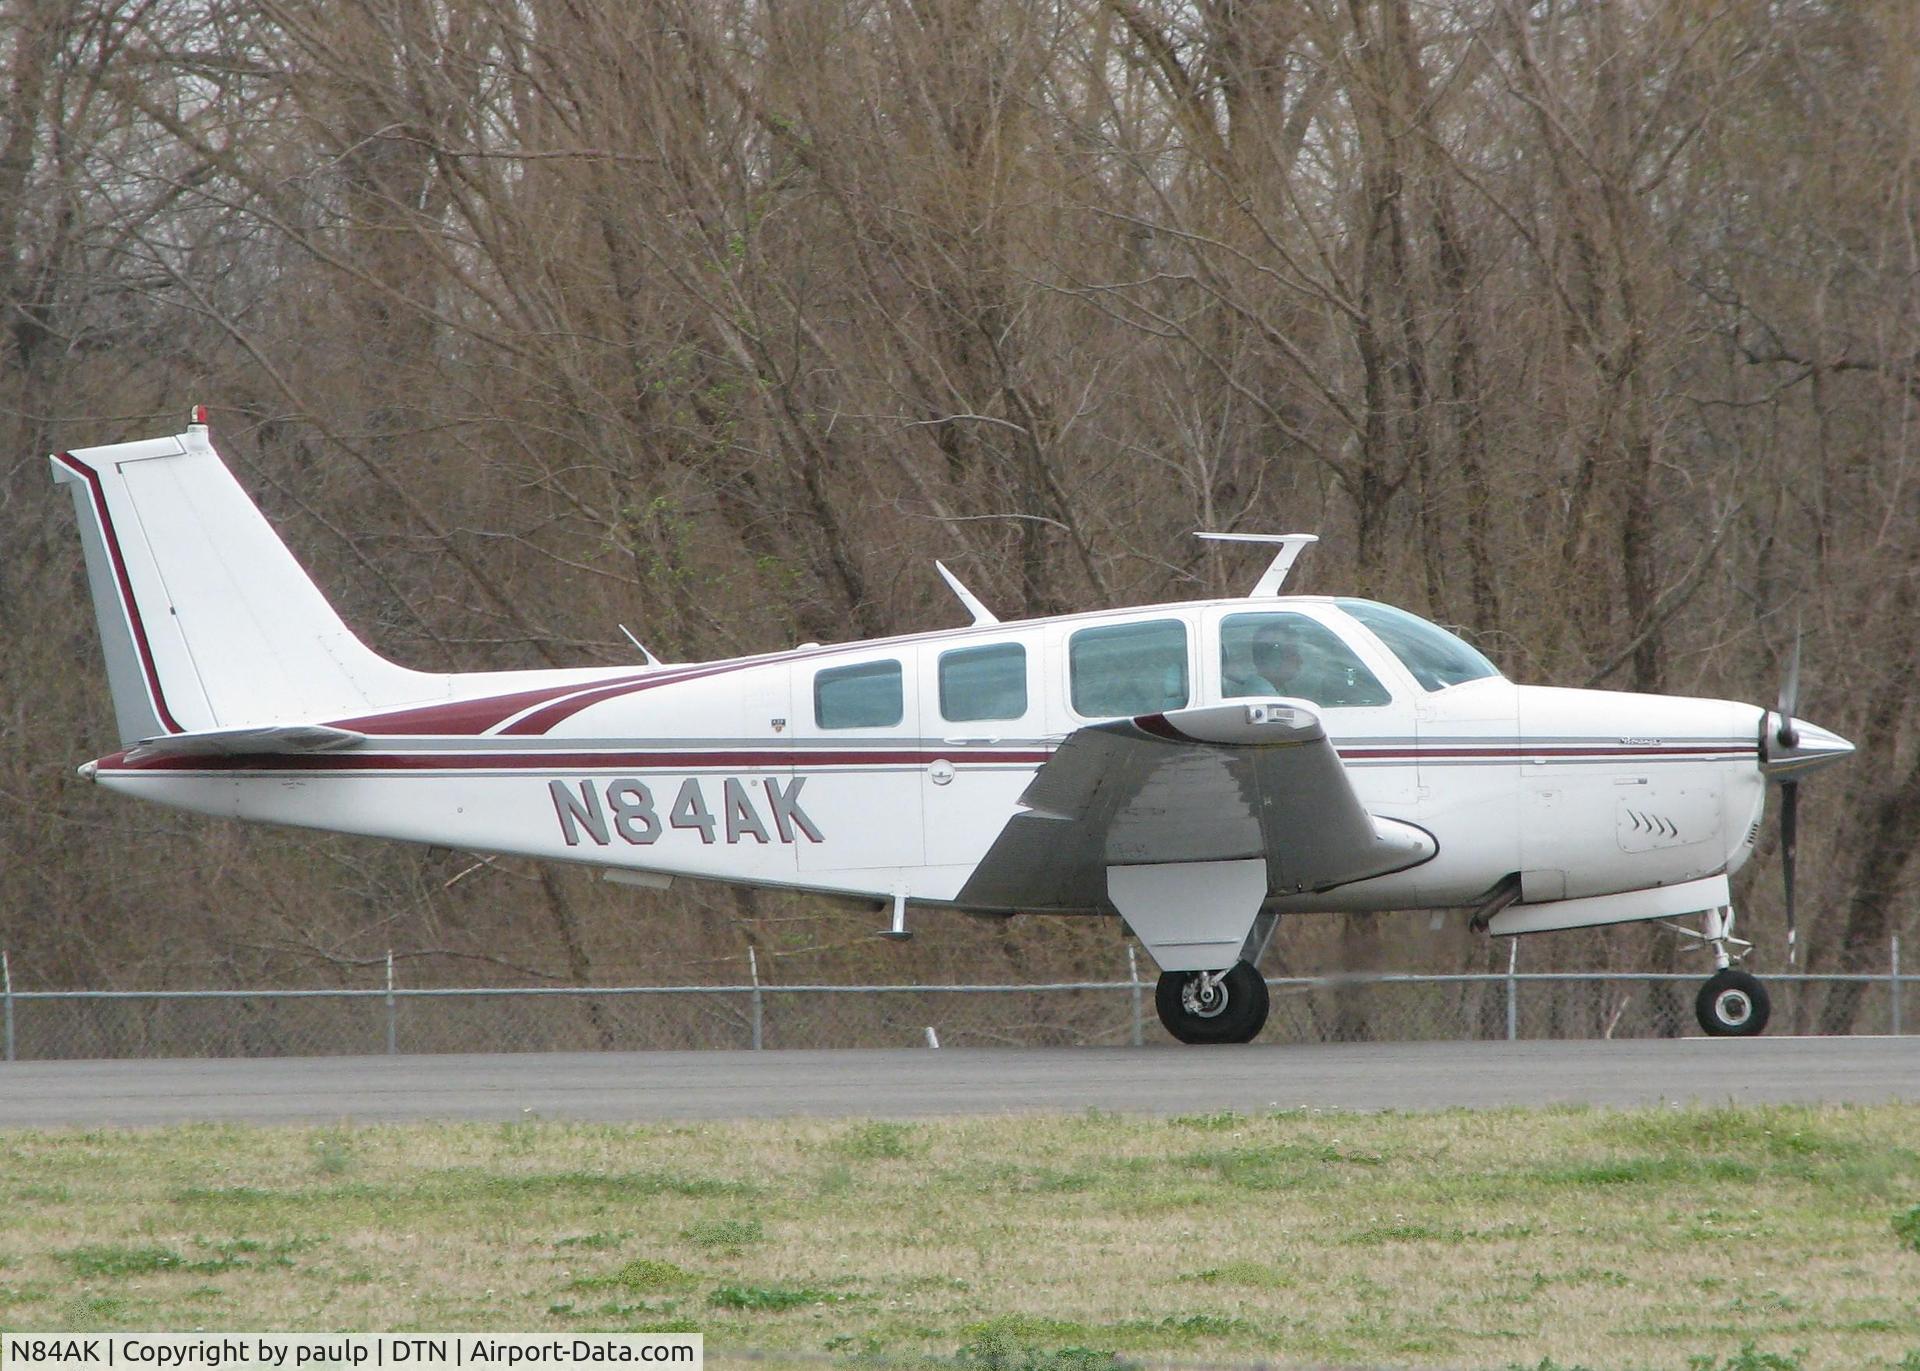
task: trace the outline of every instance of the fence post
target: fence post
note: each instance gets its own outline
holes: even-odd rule
[[[754,948],[750,945],[748,949],[750,976],[752,987],[750,994],[751,1048],[756,1051],[763,1050],[764,999],[757,971],[757,959]]]
[[[1900,969],[1900,939],[1897,932],[1891,935],[1890,958],[1891,1032],[1895,1037],[1903,1034]]]
[[[1517,983],[1515,976],[1517,961],[1518,938],[1513,936],[1510,940],[1510,952],[1508,972],[1506,983],[1506,1037],[1509,1042],[1517,1040]]]
[[[386,1053],[391,1056],[397,1054],[397,1038],[396,1001],[394,993],[394,963],[392,950],[388,949],[386,960],[386,990],[385,999],[386,1031]]]
[[[8,956],[5,950],[0,950],[0,977],[4,982],[4,1057],[7,1062],[15,1062],[15,1028],[13,991]]]
[[[1136,1047],[1143,1046],[1143,989],[1138,969],[1136,952],[1133,944],[1127,943],[1132,1012],[1131,1033],[1131,1044]]]

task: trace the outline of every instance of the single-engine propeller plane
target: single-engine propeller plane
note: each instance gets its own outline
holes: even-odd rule
[[[596,866],[614,880],[662,888],[677,876],[872,898],[902,936],[908,907],[1120,916],[1161,967],[1156,1006],[1169,1033],[1185,1043],[1248,1042],[1265,1022],[1268,992],[1255,967],[1279,917],[1296,912],[1465,909],[1476,929],[1503,936],[1700,914],[1696,936],[1718,967],[1696,1001],[1702,1028],[1714,1035],[1758,1034],[1769,1016],[1765,987],[1740,969],[1728,880],[1754,850],[1769,780],[1780,784],[1789,923],[1798,780],[1853,751],[1843,738],[1795,717],[1798,648],[1777,706],[1513,684],[1463,639],[1413,614],[1365,599],[1281,596],[1282,581],[1312,535],[1235,536],[1279,549],[1248,595],[1002,623],[941,566],[973,622],[965,627],[692,664],[451,674],[410,671],[375,654],[342,621],[214,451],[202,408],[182,435],[55,454],[55,478],[72,486],[122,746],[80,772],[109,788],[189,811]]]

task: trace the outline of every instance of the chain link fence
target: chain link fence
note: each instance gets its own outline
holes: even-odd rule
[[[5,1060],[170,1057],[252,1057],[421,1053],[948,1046],[1136,1045],[1166,1040],[1153,1006],[1154,978],[1129,956],[1129,979],[1035,984],[918,985],[770,984],[668,986],[416,989],[393,986],[373,989],[230,991],[14,991],[10,967],[0,988]],[[1509,973],[1269,979],[1273,1009],[1260,1041],[1282,1043],[1544,1038],[1659,1037],[1698,1033],[1693,1002],[1704,973]],[[1873,975],[1783,975],[1764,978],[1772,997],[1771,1033],[1819,1032],[1833,1010],[1849,1007],[1849,1032],[1894,1035],[1906,1031],[1915,976],[1900,974],[1896,942],[1887,972]]]

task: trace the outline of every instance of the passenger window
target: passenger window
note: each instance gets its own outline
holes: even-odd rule
[[[1119,717],[1154,713],[1185,706],[1189,699],[1186,626],[1183,622],[1165,620],[1087,629],[1074,633],[1069,642],[1071,698],[1074,711],[1086,717]]]
[[[1018,644],[998,644],[989,646],[953,650],[940,655],[938,667],[938,692],[942,717],[948,722],[1017,719],[1027,712],[1028,698],[1025,648]]]
[[[903,698],[902,669],[899,661],[881,661],[823,670],[816,675],[814,683],[815,724],[824,729],[897,726],[903,719]]]
[[[1390,704],[1390,694],[1336,633],[1308,616],[1290,613],[1249,613],[1228,616],[1221,624],[1222,697],[1275,696],[1299,698],[1327,707],[1364,707]]]

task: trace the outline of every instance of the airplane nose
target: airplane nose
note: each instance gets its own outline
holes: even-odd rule
[[[1790,721],[1790,727],[1783,730],[1779,713],[1767,712],[1761,743],[1761,769],[1771,780],[1797,779],[1849,756],[1856,750],[1851,742],[1831,731],[1797,718]],[[1781,741],[1783,731],[1793,740],[1789,743]]]

